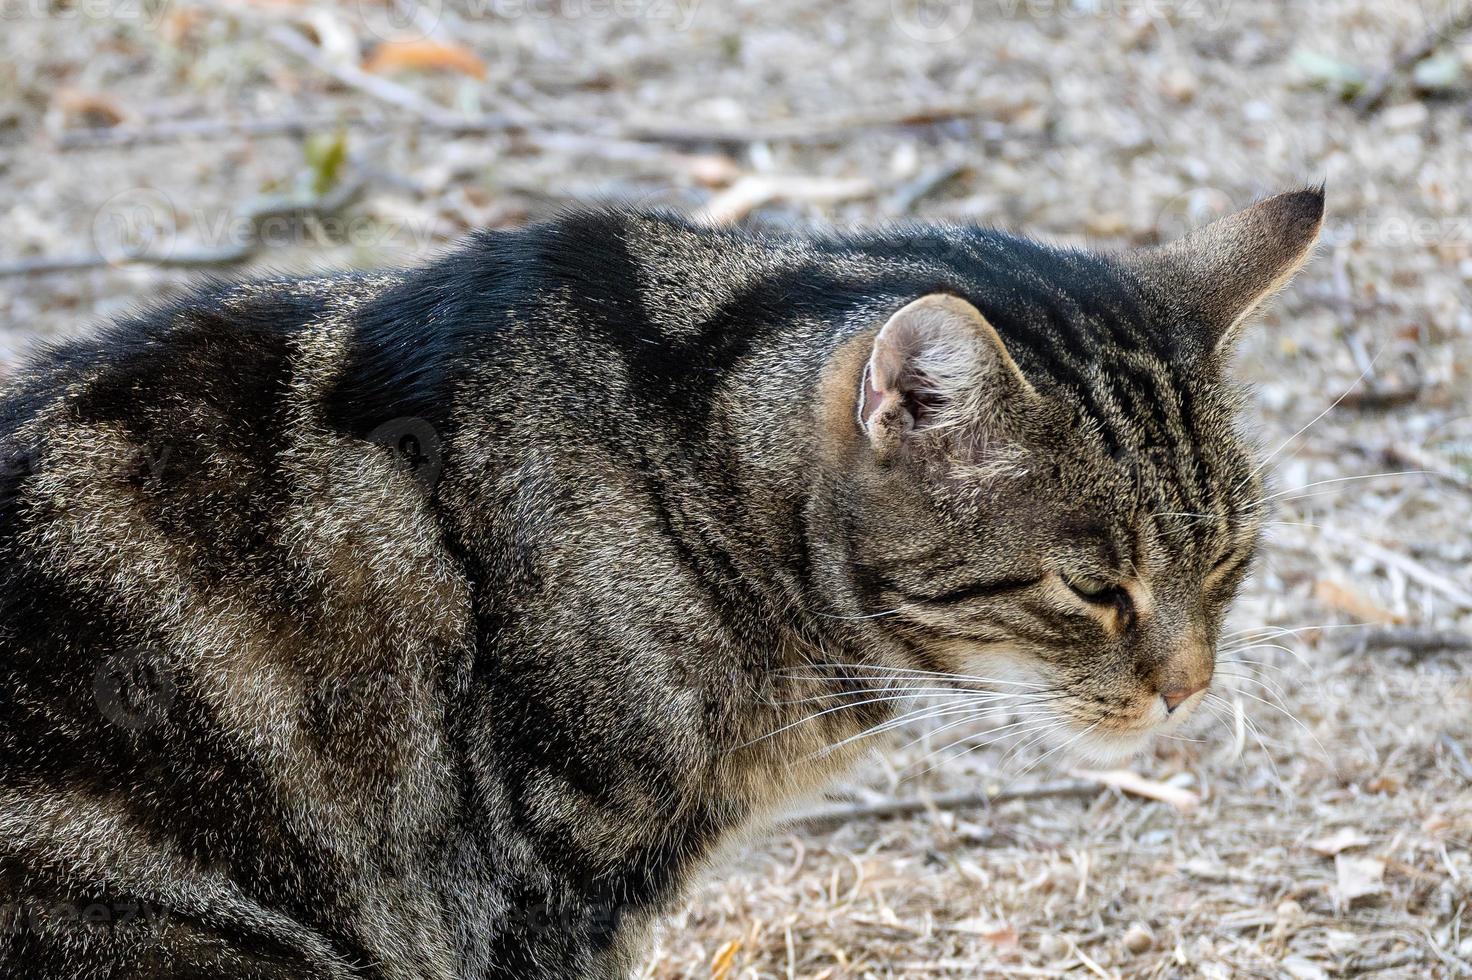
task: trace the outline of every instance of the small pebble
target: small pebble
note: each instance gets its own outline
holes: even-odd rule
[[[1069,944],[1061,937],[1051,934],[1044,934],[1039,941],[1039,952],[1045,957],[1052,959],[1057,959],[1070,954]]]
[[[1149,951],[1154,946],[1154,938],[1152,932],[1144,925],[1140,923],[1134,923],[1125,932],[1123,938],[1123,945],[1130,953],[1139,954]]]

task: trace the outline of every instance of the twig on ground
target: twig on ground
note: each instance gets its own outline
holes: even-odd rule
[[[1418,654],[1449,652],[1472,651],[1472,635],[1450,630],[1427,630],[1410,627],[1387,627],[1366,630],[1353,637],[1353,649],[1358,650],[1400,648]]]
[[[59,133],[54,140],[58,150],[82,150],[102,148],[129,148],[140,145],[198,139],[215,139],[239,137],[261,138],[283,136],[304,136],[316,132],[347,127],[382,127],[395,123],[393,119],[382,117],[346,117],[336,114],[303,114],[270,119],[195,119],[169,120],[146,124],[82,128]]]
[[[894,799],[865,804],[844,804],[821,808],[794,815],[783,822],[787,824],[799,824],[811,829],[837,826],[854,821],[868,819],[886,819],[910,816],[934,810],[953,810],[987,806],[1018,799],[1063,798],[1091,798],[1105,791],[1105,785],[1093,780],[1071,779],[1004,788],[991,792],[964,792],[909,799]]]
[[[1324,525],[1318,533],[1327,538],[1354,547],[1359,553],[1385,566],[1394,567],[1419,583],[1466,608],[1472,609],[1472,593],[1446,577],[1426,567],[1409,556],[1384,547],[1360,536],[1348,534]]]
[[[284,26],[271,34],[274,40],[340,81],[410,114],[406,117],[337,116],[318,113],[254,120],[197,119],[164,121],[151,124],[78,129],[56,135],[56,147],[65,150],[119,147],[192,139],[291,136],[340,127],[383,129],[408,125],[461,135],[516,134],[538,142],[538,133],[582,137],[589,149],[597,149],[599,143],[740,146],[755,142],[820,143],[853,132],[876,128],[925,126],[984,114],[986,108],[976,105],[929,107],[902,106],[845,116],[790,120],[736,127],[654,123],[611,125],[604,120],[524,118],[503,114],[460,115],[425,99],[402,85],[329,60],[307,38]],[[1008,133],[1008,139],[1025,139],[1027,134]]]
[[[949,162],[929,168],[901,186],[889,196],[885,203],[888,210],[894,214],[907,214],[915,208],[920,201],[970,169],[968,164],[957,162]]]
[[[1419,469],[1436,478],[1464,489],[1472,490],[1472,480],[1465,475],[1448,468],[1429,454],[1412,446],[1404,444],[1392,444],[1383,448],[1382,454],[1389,464]]]
[[[1389,66],[1371,79],[1352,102],[1352,108],[1361,116],[1370,115],[1382,105],[1398,78],[1409,71],[1444,45],[1450,43],[1463,33],[1472,29],[1472,5],[1469,5],[1446,22],[1432,29],[1415,44],[1398,55]]]
[[[1384,971],[1426,961],[1427,957],[1425,952],[1417,949],[1407,949],[1384,955],[1353,960],[1345,967],[1345,972],[1350,975],[1354,975]]]
[[[954,104],[928,104],[881,107],[845,115],[834,115],[818,118],[800,118],[739,126],[652,123],[648,124],[629,124],[621,128],[620,134],[625,138],[658,142],[702,144],[743,144],[768,141],[804,144],[825,142],[861,130],[900,127],[933,126],[940,123],[986,115],[993,107],[983,102],[962,102]],[[1021,138],[1021,134],[1009,134],[1009,138]]]

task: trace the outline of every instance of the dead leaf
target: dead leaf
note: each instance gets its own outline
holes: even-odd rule
[[[1435,813],[1425,818],[1422,823],[1421,828],[1423,832],[1432,835],[1439,835],[1454,826],[1454,821],[1443,814]]]
[[[1371,843],[1370,839],[1354,828],[1348,827],[1343,827],[1326,836],[1310,842],[1308,846],[1316,853],[1324,857],[1332,857],[1347,849],[1363,846]]]
[[[1399,792],[1403,787],[1401,780],[1394,776],[1385,775],[1376,777],[1365,783],[1365,789],[1371,793],[1392,795]]]
[[[1360,621],[1370,621],[1388,625],[1402,624],[1406,621],[1405,617],[1381,606],[1354,589],[1333,580],[1320,580],[1315,584],[1314,597],[1331,610],[1344,613]]]
[[[1200,801],[1198,794],[1186,789],[1146,778],[1128,770],[1095,771],[1091,770],[1074,770],[1069,774],[1076,778],[1091,780],[1117,788],[1127,793],[1167,803],[1184,812],[1194,809]]]
[[[428,39],[384,41],[374,47],[362,64],[365,71],[379,73],[402,70],[416,71],[431,70],[444,70],[457,71],[474,78],[483,79],[487,73],[486,65],[475,53],[463,45],[433,41]]]
[[[766,174],[743,176],[725,190],[713,196],[695,216],[698,222],[711,225],[729,225],[741,220],[757,208],[776,200],[790,200],[807,203],[827,203],[870,196],[875,192],[874,183],[865,178],[836,178]]]
[[[70,88],[63,88],[55,94],[55,104],[69,119],[78,120],[93,126],[114,126],[131,119],[132,115],[114,98],[104,93]]]
[[[1377,893],[1382,890],[1386,863],[1380,858],[1351,856],[1342,853],[1335,856],[1336,876],[1335,897],[1340,906],[1347,908],[1355,899]]]
[[[1019,943],[1019,936],[1015,928],[1005,922],[977,917],[952,923],[944,927],[946,931],[977,936],[1000,948],[1015,948]]]
[[[741,940],[731,940],[720,947],[712,961],[711,974],[711,980],[724,980],[734,965],[735,958],[741,946]]]

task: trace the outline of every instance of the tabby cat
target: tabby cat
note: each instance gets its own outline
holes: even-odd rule
[[[1164,246],[1110,256],[1054,248],[986,229],[926,226],[853,237],[764,236],[635,212],[573,212],[525,231],[485,233],[416,271],[215,283],[33,359],[0,404],[0,976],[64,980],[203,978],[616,978],[638,965],[652,926],[713,857],[840,773],[914,688],[1004,682],[1053,713],[1060,735],[1097,755],[1128,753],[1188,714],[1210,682],[1222,615],[1252,560],[1264,503],[1258,463],[1233,422],[1240,396],[1223,372],[1242,319],[1303,263],[1319,231],[1322,189],[1281,194]]]

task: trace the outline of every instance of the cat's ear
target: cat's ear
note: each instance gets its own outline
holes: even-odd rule
[[[857,421],[876,449],[887,452],[911,437],[934,430],[969,429],[999,420],[1009,407],[1039,397],[1012,359],[998,333],[975,306],[958,296],[936,293],[915,300],[894,313],[876,335],[860,381],[857,402]]]
[[[1197,348],[1215,353],[1233,346],[1243,323],[1259,305],[1283,288],[1310,256],[1319,234],[1324,212],[1323,187],[1279,194],[1193,231],[1166,245],[1127,253],[1126,264],[1173,308],[1182,310],[1205,333],[1196,340]]]

